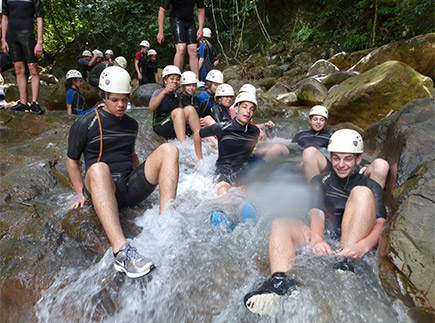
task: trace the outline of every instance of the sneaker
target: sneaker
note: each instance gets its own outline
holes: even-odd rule
[[[29,106],[20,102],[19,100],[18,103],[14,106],[10,108],[10,110],[17,111],[19,111],[24,112],[29,111]]]
[[[236,223],[229,219],[226,213],[222,211],[219,210],[215,211],[211,214],[211,221],[212,225],[219,228],[224,230],[225,231],[231,231],[235,228],[236,224]]]
[[[247,202],[242,206],[241,213],[242,219],[246,222],[254,222],[256,219],[256,209],[251,203]]]
[[[44,112],[41,108],[38,102],[36,101],[34,101],[30,106],[30,110],[33,112],[40,114],[43,114]]]
[[[131,244],[125,243],[119,250],[115,258],[114,268],[119,272],[123,272],[130,278],[137,278],[145,275],[151,272],[155,267],[151,260],[143,256],[137,252],[136,248],[129,245]]]
[[[247,309],[256,314],[261,316],[270,314],[273,310],[282,296],[287,295],[294,297],[298,294],[297,287],[298,283],[295,279],[288,278],[284,275],[279,276],[275,274],[269,279],[264,282],[258,290],[248,293],[244,298],[244,302]]]
[[[345,258],[345,259],[338,262],[334,264],[333,268],[338,272],[342,273],[345,272],[350,272],[355,273],[355,270],[353,265],[349,259]]]

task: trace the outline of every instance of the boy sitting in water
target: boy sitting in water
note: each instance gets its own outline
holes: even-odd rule
[[[337,270],[355,271],[348,258],[360,258],[377,245],[386,217],[382,188],[378,183],[364,175],[358,173],[356,167],[362,162],[363,144],[362,137],[355,130],[344,129],[338,131],[331,136],[328,147],[330,153],[332,165],[332,171],[315,176],[311,182],[310,186],[312,194],[309,226],[300,220],[285,218],[274,219],[269,241],[269,250],[271,277],[263,283],[259,289],[247,294],[244,299],[245,306],[252,312],[261,315],[265,315],[271,312],[282,295],[297,295],[298,283],[294,278],[288,278],[288,273],[293,269],[296,256],[295,246],[306,245],[310,243],[312,251],[320,255],[335,255],[343,258],[333,267]],[[330,244],[324,240],[324,233],[328,234],[331,239],[340,240],[340,247],[334,250]]]

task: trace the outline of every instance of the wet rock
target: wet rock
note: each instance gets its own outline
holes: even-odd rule
[[[280,77],[282,74],[282,72],[279,66],[274,64],[266,66],[263,70],[263,76],[266,77]]]
[[[146,84],[142,85],[133,92],[131,96],[131,100],[130,100],[135,106],[140,107],[147,107],[149,104],[149,102],[154,91],[161,88],[161,85],[154,83],[148,83],[150,84]]]
[[[270,89],[276,82],[276,78],[274,77],[267,77],[269,78],[264,78],[251,82],[256,88],[261,87],[263,87],[266,91]]]
[[[231,79],[233,80],[228,81],[227,83],[231,85],[236,93],[237,93],[244,84],[249,83],[248,81],[239,79],[241,80]]]
[[[300,75],[303,75],[305,77],[304,73],[304,69],[302,67],[298,67],[298,66],[284,72],[283,75],[287,77],[292,77]]]
[[[328,90],[333,86],[341,83],[347,79],[354,76],[359,75],[360,73],[353,71],[339,71],[331,74],[326,77],[321,83],[326,86]]]
[[[423,83],[424,77],[405,64],[395,61],[389,61],[370,70],[360,75],[352,77],[344,81],[328,94],[324,104],[329,109],[329,121],[336,123],[348,121],[354,123],[364,129],[368,128],[371,124],[386,116],[391,110],[395,111],[400,109],[404,104],[414,99],[427,97],[431,96],[430,91]]]
[[[394,184],[401,185],[407,180],[412,172],[420,165],[425,162],[432,160],[435,149],[435,142],[433,130],[433,117],[435,114],[435,98],[425,98],[411,101],[398,111],[368,128],[365,135],[365,151],[373,155],[376,155],[387,160],[391,166],[390,175]]]
[[[294,113],[293,109],[283,102],[277,100],[273,97],[265,95],[257,94],[258,108],[257,108],[255,117],[262,118],[268,118],[281,117],[285,116],[290,118]]]
[[[360,60],[374,50],[376,48],[371,48],[369,49],[365,49],[350,53],[350,65],[352,66],[359,62]]]
[[[385,45],[371,52],[360,60],[351,70],[357,71],[362,73],[376,66],[388,61],[395,60],[400,61],[410,66],[418,72],[424,75],[434,77],[435,59],[435,33],[431,33],[424,35],[420,35],[410,39],[396,42]]]
[[[263,71],[264,67],[260,66],[255,66],[251,68],[247,71],[247,78],[249,79],[253,79],[257,80],[263,78]]]
[[[289,91],[288,87],[284,85],[281,83],[277,83],[269,89],[266,93],[268,95],[272,96],[276,96],[280,94],[286,93]]]
[[[50,84],[55,84],[59,82],[59,80],[53,75],[52,74],[40,73],[40,80],[44,81]]]
[[[50,88],[45,95],[42,96],[41,100],[45,101],[44,107],[45,106],[47,110],[66,110],[66,90],[64,85],[64,81],[59,81],[55,86]],[[84,83],[82,88],[80,90],[84,97],[86,103],[88,107],[94,107],[98,101],[100,101],[98,89],[93,87],[87,83]]]
[[[289,106],[297,106],[299,101],[297,96],[294,92],[290,92],[284,94],[278,95],[276,99],[281,102],[284,103]]]
[[[239,65],[234,65],[227,68],[222,72],[224,76],[224,80],[226,84],[227,83],[231,80],[241,80],[242,78],[243,70],[241,66]]]
[[[327,95],[327,90],[325,86],[318,81],[314,79],[305,79],[296,84],[296,89],[295,93],[297,96],[301,104],[308,106],[312,106],[323,103]]]
[[[251,54],[246,60],[246,62],[248,62],[257,67],[263,67],[267,65],[267,62],[265,57],[262,53],[258,52],[257,53]]]
[[[14,68],[11,68],[1,73],[4,79],[5,84],[16,84],[16,77]]]
[[[431,160],[415,171],[408,180],[403,184],[404,188],[399,187],[401,204],[391,221],[388,230],[384,231],[381,240],[382,249],[381,249],[383,269],[388,268],[386,273],[381,274],[381,279],[388,293],[405,301],[407,306],[422,309],[430,313],[435,307],[435,289],[433,268],[435,261],[435,245],[430,237],[435,237],[435,227],[433,223],[433,211],[435,207],[434,193],[435,189],[435,161]]]
[[[348,53],[344,52],[340,52],[328,59],[329,62],[333,64],[340,70],[346,69],[347,68],[351,66],[351,63],[350,56]]]
[[[309,68],[307,75],[308,76],[313,76],[318,75],[325,74],[329,75],[340,70],[332,63],[326,60],[322,59],[321,59],[317,61]]]
[[[289,69],[289,65],[287,64],[283,64],[279,66],[279,67],[283,73]]]

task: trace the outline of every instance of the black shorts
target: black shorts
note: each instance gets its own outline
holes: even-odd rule
[[[176,137],[175,131],[174,129],[173,122],[170,115],[164,119],[160,122],[153,125],[153,131],[160,136],[168,140],[171,139],[175,139]]]
[[[139,166],[131,172],[119,173],[112,173],[112,177],[115,183],[116,187],[116,191],[115,193],[118,205],[119,208],[124,207],[131,207],[136,205],[147,198],[154,190],[156,186],[148,182],[145,176],[145,161]],[[91,195],[84,185],[83,190],[83,195],[91,198]]]
[[[217,179],[217,183],[221,182],[225,182],[230,184],[231,185],[239,186],[243,184],[243,177],[247,174],[249,170],[249,166],[246,164],[234,171],[230,165],[224,165],[226,164],[223,165],[217,165],[216,171]]]
[[[13,67],[14,66],[9,56],[2,52],[0,56],[0,66],[1,72],[3,72]]]
[[[185,21],[175,17],[171,17],[171,31],[173,38],[175,44],[182,43],[186,43],[187,45],[192,44],[197,44],[197,31],[194,20],[190,21]]]
[[[12,62],[16,62],[37,63],[38,60],[34,53],[36,42],[35,37],[32,31],[25,31],[17,32],[12,30],[8,30],[7,40],[9,47],[9,55]]]

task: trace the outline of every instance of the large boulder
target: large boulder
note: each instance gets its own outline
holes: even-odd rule
[[[296,88],[295,93],[298,98],[300,103],[307,106],[312,106],[323,103],[326,97],[328,92],[326,87],[314,78],[310,78],[301,81],[296,84]]]
[[[318,75],[325,74],[329,75],[340,70],[332,63],[326,60],[322,59],[321,59],[317,61],[308,69],[307,76],[313,76]]]
[[[427,161],[433,160],[433,153],[435,150],[435,133],[433,124],[433,120],[435,113],[435,98],[416,99],[408,103],[400,110],[388,117],[374,124],[366,130],[365,137],[365,151],[373,155],[377,155],[382,158],[388,160],[391,169],[390,176],[391,174],[393,184],[401,185],[408,179],[410,175],[418,166]]]
[[[252,83],[256,88],[263,87],[266,91],[270,89],[271,87],[275,85],[276,81],[276,78],[274,77],[270,77],[266,78],[262,78],[258,80],[253,81]]]
[[[241,66],[239,65],[234,65],[229,67],[222,72],[224,76],[224,80],[226,84],[227,83],[231,80],[241,80],[243,75],[243,70]]]
[[[333,64],[340,70],[346,69],[346,68],[350,67],[351,63],[349,54],[345,52],[339,52],[330,58],[328,61],[329,62]]]
[[[268,95],[273,96],[277,96],[281,94],[283,94],[289,92],[289,91],[288,87],[281,83],[277,82],[276,84],[269,89],[266,93]]]
[[[354,66],[350,69],[361,73],[369,70],[374,67],[388,61],[395,60],[400,61],[410,66],[418,72],[424,75],[434,77],[435,59],[435,33],[431,33],[424,35],[420,35],[413,38],[388,44],[376,49],[364,57]]]
[[[266,66],[263,70],[263,76],[266,77],[279,77],[282,75],[282,71],[278,65],[274,64]]]
[[[353,71],[339,71],[331,74],[326,77],[321,83],[326,86],[328,90],[333,86],[341,83],[347,79],[354,76],[359,75],[360,73]]]
[[[290,92],[288,93],[282,94],[277,96],[276,99],[281,102],[284,103],[289,106],[297,106],[299,101],[297,96],[294,92]]]
[[[151,98],[152,95],[155,90],[161,88],[161,85],[154,83],[150,83],[148,84],[144,84],[139,87],[132,93],[130,102],[131,101],[135,106],[142,107],[147,107]]]
[[[330,91],[324,103],[329,111],[329,119],[332,123],[347,122],[351,122],[365,129],[375,122],[386,116],[391,110],[395,111],[400,109],[405,103],[418,98],[430,97],[431,93],[429,87],[433,87],[433,82],[428,78],[420,74],[407,65],[403,63],[395,61],[389,61],[370,70],[360,75],[348,79]]]
[[[268,118],[285,117],[289,117],[293,116],[295,112],[290,106],[286,104],[281,101],[276,100],[273,96],[263,95],[261,93],[257,93],[258,107],[256,111],[255,118]]]
[[[297,54],[293,59],[290,65],[293,68],[300,68],[302,72],[307,72],[310,67],[316,60],[315,56],[311,54],[306,52],[302,52],[302,53]]]

